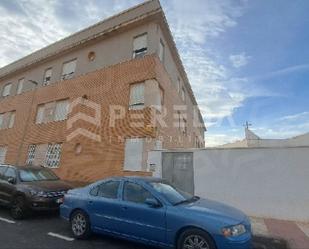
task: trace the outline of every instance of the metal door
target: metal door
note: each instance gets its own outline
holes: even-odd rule
[[[162,177],[170,181],[174,185],[180,189],[184,191],[189,193],[194,194],[194,183],[193,160],[193,152],[163,152],[162,159]]]

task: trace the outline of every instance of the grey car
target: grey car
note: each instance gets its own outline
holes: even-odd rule
[[[26,166],[0,165],[0,204],[10,207],[11,215],[14,219],[22,219],[32,210],[36,211],[37,210],[58,210],[60,205],[63,201],[63,196],[72,186],[68,183],[59,179],[51,170],[43,167]]]

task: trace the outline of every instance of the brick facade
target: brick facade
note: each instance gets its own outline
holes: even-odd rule
[[[185,140],[181,143],[169,140],[168,135],[174,138],[181,134],[177,128],[172,127],[173,116],[172,111],[172,104],[181,104],[180,98],[177,94],[167,73],[156,55],[151,55],[141,59],[135,59],[115,65],[68,80],[62,81],[49,86],[37,88],[19,95],[7,97],[1,101],[0,112],[16,111],[15,123],[13,128],[0,130],[0,146],[7,146],[6,163],[25,165],[29,145],[34,144],[62,143],[62,150],[60,167],[54,170],[61,178],[70,180],[87,182],[109,176],[133,174],[148,174],[144,172],[127,172],[123,171],[124,155],[124,138],[131,137],[142,137],[155,138],[162,135],[164,148],[183,147],[194,147],[193,141]],[[83,96],[88,100],[101,105],[101,125],[97,126],[82,120],[73,123],[71,128],[67,130],[67,121],[78,113],[83,113],[93,116],[94,111],[80,104],[74,107],[67,120],[40,124],[35,123],[38,105],[67,98],[70,102]],[[164,104],[168,109],[167,122],[168,128],[152,127],[151,123],[153,112],[153,108],[147,107],[142,110],[128,110],[130,84],[153,80],[159,84],[164,93]],[[110,127],[110,112],[108,108],[112,105],[125,106],[126,114],[124,119],[116,120],[115,127]],[[95,141],[84,136],[77,136],[67,141],[68,135],[78,128],[82,128],[100,136],[101,142]],[[131,127],[132,113],[138,114],[144,114],[143,127]],[[188,122],[188,135],[198,134],[192,126],[191,122]],[[152,140],[147,146],[148,149],[153,149],[154,144]]]

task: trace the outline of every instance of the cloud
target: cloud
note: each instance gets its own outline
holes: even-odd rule
[[[306,118],[309,120],[309,112],[303,112],[301,113],[296,113],[298,114],[284,116],[279,119],[281,121],[299,121],[299,119]]]
[[[111,1],[113,0],[99,1],[92,0],[86,1],[81,0],[71,1],[66,0],[60,1],[52,0],[48,1],[44,0],[29,0],[25,1],[11,0],[5,0],[0,2],[0,37],[1,41],[0,52],[0,67],[12,62],[67,36],[72,33],[76,32],[81,29],[91,25],[107,17],[117,13],[141,2],[143,0],[120,1],[121,0]]]
[[[189,1],[170,0],[162,0],[161,2],[166,13],[175,40],[204,118],[208,126],[216,126],[225,118],[230,118],[236,109],[242,107],[246,99],[252,96],[265,94],[260,87],[249,82],[247,78],[233,78],[233,70],[219,61],[220,51],[208,46],[208,42],[216,39],[227,31],[237,26],[238,18],[245,13],[247,6],[247,0],[195,0],[194,4]],[[95,0],[84,1],[80,0],[72,1],[65,0],[61,1],[53,0],[47,1],[43,0],[11,1],[6,0],[0,2],[0,35],[1,41],[0,54],[0,66],[3,66],[68,35],[103,19],[144,1],[141,0],[107,0],[103,1]],[[243,52],[234,59],[236,67],[242,64],[250,58]]]
[[[230,60],[232,64],[235,68],[239,68],[244,66],[248,64],[250,57],[251,56],[247,56],[243,51],[243,53],[232,55],[229,56],[229,60]]]
[[[188,1],[183,1],[180,5],[178,0],[169,1],[164,7],[167,13],[167,17],[174,37],[183,62],[198,103],[207,126],[214,126],[224,118],[230,117],[237,108],[241,107],[246,99],[251,96],[248,88],[243,86],[246,79],[233,79],[231,70],[217,60],[218,51],[208,47],[207,42],[216,38],[237,25],[237,18],[243,15],[246,9],[246,1],[234,1],[222,0],[214,1],[202,0],[192,3]]]

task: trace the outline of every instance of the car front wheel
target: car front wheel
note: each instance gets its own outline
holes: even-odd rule
[[[182,233],[178,240],[178,244],[177,248],[180,249],[216,249],[216,248],[215,244],[210,236],[205,232],[201,230],[197,229],[188,229]]]
[[[90,227],[90,222],[88,216],[85,212],[81,211],[76,211],[72,214],[71,219],[71,229],[73,234],[75,238],[80,239],[86,239],[90,236],[91,232]]]
[[[27,209],[25,200],[23,196],[18,196],[14,198],[12,202],[10,211],[11,213],[12,218],[17,220],[25,218],[26,214],[28,213],[28,209]]]

